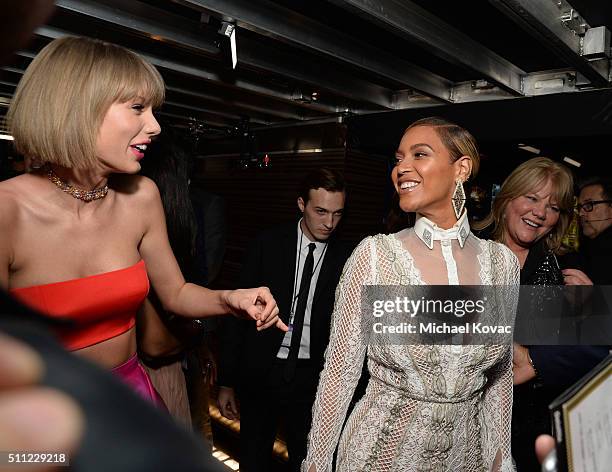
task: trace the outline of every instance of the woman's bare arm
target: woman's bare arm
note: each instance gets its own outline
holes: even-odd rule
[[[283,330],[288,329],[279,318],[277,304],[267,287],[238,290],[211,290],[185,281],[171,248],[168,239],[163,208],[157,187],[150,179],[140,178],[138,193],[142,193],[141,209],[144,213],[145,229],[139,248],[140,253],[145,262],[151,282],[165,310],[183,316],[198,318],[217,315],[230,314],[245,318],[249,318],[257,321],[258,329],[264,329],[274,325]]]

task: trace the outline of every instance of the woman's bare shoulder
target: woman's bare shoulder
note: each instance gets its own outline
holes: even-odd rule
[[[28,173],[24,173],[17,176],[1,181],[0,182],[0,191],[18,191],[22,189],[31,188],[40,185],[40,181],[42,180],[40,175]]]
[[[20,203],[28,199],[37,189],[40,185],[40,177],[29,174],[23,174],[0,182],[0,208],[4,211],[16,211],[20,205]]]
[[[32,195],[36,194],[38,183],[37,179],[28,174],[24,174],[0,182],[0,228],[7,229],[14,228],[17,223],[20,214],[27,204]]]
[[[160,197],[159,191],[154,181],[147,177],[139,175],[127,175],[123,174],[113,176],[110,185],[116,190],[118,197],[131,204],[140,205],[149,205],[154,202],[159,201]]]

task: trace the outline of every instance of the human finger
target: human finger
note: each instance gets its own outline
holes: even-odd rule
[[[7,451],[33,451],[67,453],[75,450],[82,436],[84,429],[84,416],[77,404],[65,394],[57,390],[45,387],[30,387],[9,390],[0,394],[0,450]]]
[[[229,419],[234,419],[232,418],[231,417],[231,412],[229,409],[229,401],[227,398],[219,396],[217,400],[217,406],[222,416],[223,416]]]
[[[568,276],[564,276],[564,284],[567,285],[577,286],[584,285],[588,285],[585,281],[581,279],[577,276],[571,275],[566,275]]]
[[[230,399],[229,399],[224,408],[225,410],[225,415],[228,419],[233,420],[239,419],[238,418],[238,417],[235,406]]]
[[[289,330],[288,326],[281,320],[283,319],[278,318],[278,319],[276,322],[276,327],[281,330],[281,331],[286,332]]]
[[[593,285],[593,283],[589,277],[583,271],[576,269],[564,269],[562,272],[564,276],[564,282],[569,285]]]
[[[234,396],[232,396],[231,398],[230,396],[229,402],[232,413],[234,417],[233,419],[239,419],[239,412],[237,404]]]
[[[535,445],[535,451],[539,462],[542,463],[545,459],[548,454],[555,448],[555,441],[553,437],[549,435],[544,434],[537,437]]]
[[[280,312],[278,306],[275,305],[270,313],[267,318],[263,318],[261,319],[262,323],[266,325],[266,327],[269,327],[270,325],[275,323],[277,318],[278,318]]]
[[[231,420],[234,419],[231,414],[226,405],[220,404],[218,405],[220,413],[223,417]]]
[[[263,321],[262,315],[266,310],[265,300],[260,297],[259,294],[258,289],[252,289],[247,291],[248,292],[244,310],[248,318],[256,321],[258,325]]]
[[[564,269],[562,272],[564,276],[572,276],[584,281],[589,281],[590,283],[590,279],[586,274],[586,273],[580,270],[576,269]]]
[[[0,332],[0,388],[6,388],[32,384],[38,382],[42,377],[44,370],[44,365],[42,359],[35,351],[25,344]]]
[[[262,330],[266,329],[276,324],[279,319],[279,311],[276,307],[271,316],[268,317],[265,321],[258,325],[257,329],[261,331]]]
[[[258,293],[258,299],[260,311],[259,316],[259,320],[265,323],[270,316],[275,316],[274,313],[278,314],[278,310],[276,301],[267,287],[262,287]]]

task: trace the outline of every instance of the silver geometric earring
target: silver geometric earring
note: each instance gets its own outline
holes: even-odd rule
[[[457,179],[455,189],[452,196],[452,201],[453,209],[455,213],[457,219],[459,219],[463,211],[465,205],[466,197],[465,192],[463,186],[463,182],[459,179]]]

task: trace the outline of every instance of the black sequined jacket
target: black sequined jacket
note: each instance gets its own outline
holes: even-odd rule
[[[538,345],[529,347],[529,353],[537,372],[537,378],[514,388],[512,427],[512,450],[518,472],[538,470],[539,465],[535,455],[533,445],[536,437],[540,434],[551,434],[550,417],[548,406],[560,393],[583,376],[594,366],[607,356],[609,349],[603,346],[586,346]],[[559,289],[545,292],[553,294],[557,292],[562,296],[563,275],[555,254],[546,248],[544,239],[531,248],[521,272],[521,285],[534,285],[555,286]],[[533,303],[539,303],[534,298]]]
[[[543,285],[547,286],[554,285],[563,285],[563,276],[556,255],[546,247],[545,240],[541,239],[534,247],[530,249],[528,256],[521,271],[520,280],[521,285]]]

